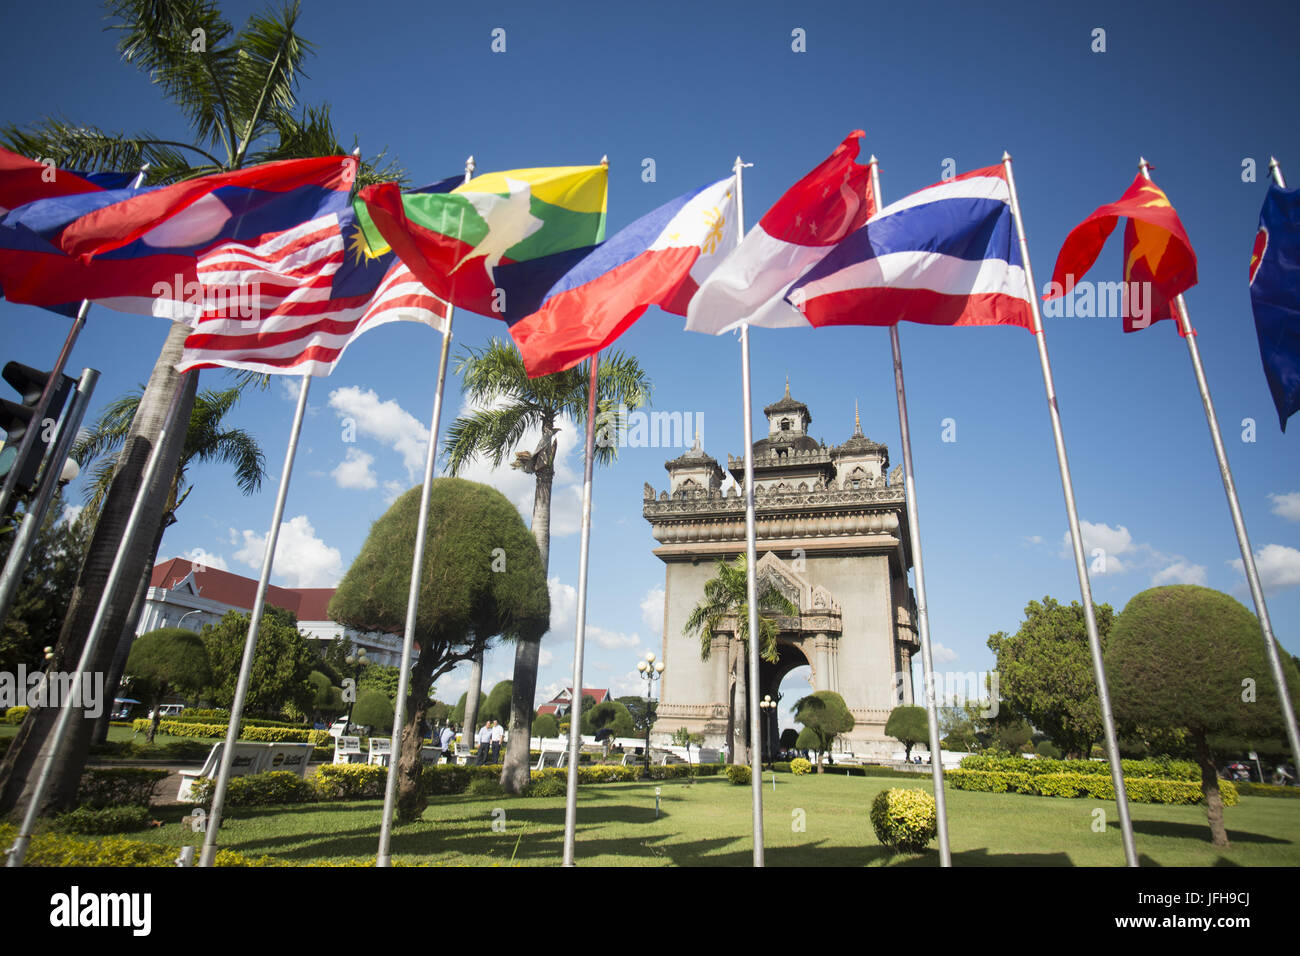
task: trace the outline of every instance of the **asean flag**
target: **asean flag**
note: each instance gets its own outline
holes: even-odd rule
[[[734,176],[681,196],[637,220],[593,251],[551,288],[540,310],[510,325],[510,333],[521,352],[529,378],[569,369],[616,339],[653,304],[682,316],[700,284],[736,245],[736,192]]]
[[[1093,265],[1103,246],[1120,218],[1127,217],[1123,246],[1124,266],[1123,326],[1125,333],[1147,328],[1152,322],[1172,318],[1171,300],[1197,283],[1197,260],[1183,225],[1164,192],[1140,173],[1118,201],[1101,206],[1071,231],[1058,254],[1051,285],[1044,298],[1049,299],[1068,294]]]
[[[743,323],[770,328],[809,326],[808,320],[785,299],[793,283],[819,262],[845,237],[862,225],[876,211],[870,185],[870,167],[856,163],[863,131],[857,130],[849,134],[831,155],[789,189],[703,284],[688,306],[686,330],[716,334],[728,331]]]

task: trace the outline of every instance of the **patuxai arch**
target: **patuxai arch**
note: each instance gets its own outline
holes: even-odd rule
[[[840,747],[858,754],[888,756],[897,744],[882,733],[891,708],[912,701],[911,661],[919,646],[915,628],[915,603],[906,579],[911,560],[901,468],[889,472],[888,447],[864,437],[855,409],[853,435],[831,448],[809,436],[809,407],[790,397],[788,382],[784,397],[764,409],[770,432],[753,446],[759,583],[770,582],[798,608],[797,616],[779,617],[779,661],[760,666],[760,686],[748,699],[777,698],[781,682],[792,669],[809,664],[813,689],[841,693],[857,724]],[[686,620],[703,595],[705,582],[715,575],[718,558],[733,562],[745,549],[745,507],[737,486],[722,490],[725,472],[697,441],[691,450],[666,463],[670,487],[659,492],[646,483],[643,511],[658,545],[652,552],[665,563],[663,658],[666,664],[655,735],[662,740],[681,727],[704,734],[706,747],[723,748],[734,691],[732,664],[740,650],[733,621],[723,621],[706,662],[697,636],[683,633]],[[792,699],[782,699],[778,713],[768,715],[764,738],[773,739],[780,719],[788,725]],[[743,488],[743,457],[728,456],[728,471]]]

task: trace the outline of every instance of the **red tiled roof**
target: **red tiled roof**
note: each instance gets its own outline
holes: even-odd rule
[[[256,595],[257,581],[227,571],[206,567],[194,573],[195,582],[201,597],[246,610],[251,610]],[[267,592],[267,603],[294,612],[300,621],[329,621],[327,606],[336,589],[332,588],[286,588],[270,585]],[[189,575],[194,566],[188,559],[175,558],[154,566],[150,581],[151,586],[170,589]]]
[[[588,695],[594,698],[597,704],[604,702],[609,697],[609,689],[583,688],[583,695]],[[561,705],[568,703],[568,700],[557,694],[548,704]],[[563,689],[571,693],[572,689],[570,686]]]

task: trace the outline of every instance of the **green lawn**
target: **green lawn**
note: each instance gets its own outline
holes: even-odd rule
[[[710,777],[692,785],[684,781],[583,786],[579,792],[577,858],[589,865],[702,866],[748,865],[751,859],[749,789]],[[959,865],[1050,865],[1117,866],[1124,863],[1113,803],[1088,799],[1073,800],[949,790],[948,805],[954,862]],[[764,792],[766,863],[775,866],[937,865],[937,849],[920,856],[888,857],[875,839],[866,815],[874,794],[900,782],[885,778],[824,776],[795,777],[782,774],[774,794],[769,783]],[[419,823],[396,828],[391,849],[397,861],[466,865],[500,864],[557,865],[562,857],[564,799],[460,796],[435,797]],[[1300,800],[1243,796],[1240,806],[1225,809],[1232,847],[1222,851],[1210,847],[1203,807],[1132,804],[1138,849],[1144,866],[1300,865]],[[220,846],[254,855],[268,854],[296,863],[374,857],[382,803],[361,801],[276,808],[229,810]],[[129,837],[171,844],[200,843],[200,836],[181,827],[182,807],[159,810],[165,826]],[[1093,810],[1104,809],[1109,825],[1105,833],[1092,832]],[[504,829],[493,832],[493,808],[504,810]],[[662,815],[654,819],[655,786],[662,787]]]

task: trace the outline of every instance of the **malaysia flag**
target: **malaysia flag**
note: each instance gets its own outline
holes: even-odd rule
[[[935,325],[1015,325],[1033,330],[1027,278],[1013,232],[1009,190],[1002,165],[972,171],[927,187],[885,208],[837,246],[793,285],[787,300],[814,326],[845,325],[889,326],[902,320]]]
[[[539,311],[511,323],[509,332],[521,352],[529,378],[567,370],[615,340],[653,304],[679,315],[686,315],[688,304],[706,278],[736,245],[736,182],[733,176],[674,199],[629,225],[582,260],[550,289]]]
[[[430,293],[392,251],[375,257],[368,248],[351,207],[342,212],[330,211],[282,232],[265,235],[254,242],[222,244],[200,258],[197,270],[205,291],[203,310],[186,342],[178,371],[216,366],[244,369],[263,373],[328,375],[348,345],[366,330],[391,321],[416,321],[442,328],[448,305]]]
[[[785,300],[791,284],[822,259],[844,237],[862,225],[875,209],[870,184],[870,167],[856,163],[863,131],[855,130],[824,161],[790,188],[700,287],[688,306],[686,330],[716,334],[731,330],[743,323],[770,328],[807,326],[807,321]]]

